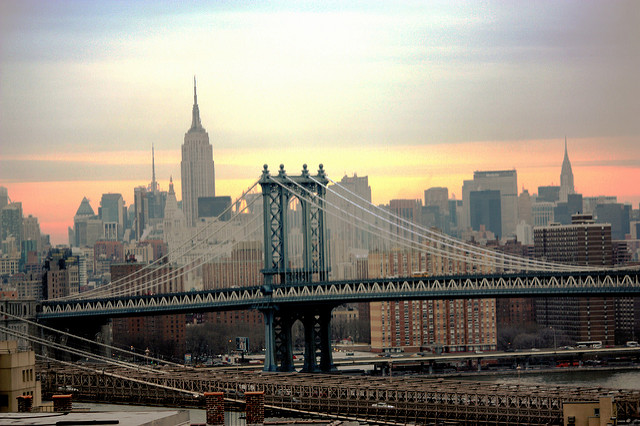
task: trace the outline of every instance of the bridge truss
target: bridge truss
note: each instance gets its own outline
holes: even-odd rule
[[[78,301],[45,301],[42,305],[42,311],[36,316],[41,320],[81,317],[111,317],[137,315],[146,315],[254,308],[258,309],[275,305],[293,305],[323,303],[336,304],[382,300],[508,297],[549,296],[631,296],[640,294],[640,271],[587,271],[571,273],[478,275],[474,276],[442,277],[415,277],[352,281],[301,283],[285,285],[260,286],[168,294],[134,296]]]
[[[73,393],[76,399],[163,404],[199,405],[203,401],[198,397],[207,391],[222,391],[229,400],[243,400],[245,391],[264,391],[266,408],[347,419],[358,419],[391,424],[428,424],[446,421],[461,424],[528,424],[533,425],[562,424],[563,404],[569,402],[597,401],[602,396],[612,397],[617,407],[618,420],[639,418],[640,391],[631,391],[560,386],[508,385],[415,377],[378,377],[307,374],[270,374],[266,373],[194,370],[162,370],[155,374],[107,369],[99,373],[68,367],[61,368],[54,365],[40,371],[43,391],[49,393],[61,390]]]

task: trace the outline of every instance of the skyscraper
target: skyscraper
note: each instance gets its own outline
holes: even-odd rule
[[[115,232],[115,235],[105,233],[104,238],[112,240],[121,240],[124,234],[125,216],[124,200],[121,194],[117,193],[108,193],[102,195],[99,210],[99,217],[103,222],[104,226],[111,225]]]
[[[476,231],[480,230],[480,226],[484,225],[487,230],[493,232],[499,239],[502,235],[501,204],[501,196],[500,191],[494,190],[486,190],[482,191],[471,191],[469,200],[470,206],[470,214],[471,228]]]
[[[473,180],[465,180],[462,187],[463,197],[463,221],[462,226],[466,228],[471,226],[470,195],[472,191],[499,191],[501,204],[501,223],[502,237],[508,237],[516,234],[516,226],[518,222],[518,205],[517,182],[517,174],[516,170],[504,170],[500,171],[475,171]]]
[[[92,247],[104,234],[102,221],[95,213],[91,206],[88,198],[84,197],[74,217],[73,240],[70,240],[70,246],[75,247]]]
[[[182,147],[181,175],[183,212],[188,226],[196,226],[198,211],[198,197],[215,197],[215,179],[213,155],[213,148],[209,141],[208,132],[202,127],[197,100],[196,83],[194,78],[194,103],[192,111],[192,122],[191,127],[185,135]]]
[[[559,197],[561,202],[567,202],[569,194],[575,194],[574,183],[574,179],[570,162],[568,156],[567,145],[567,141],[565,136],[565,146],[564,157],[561,170],[560,181],[560,192]]]

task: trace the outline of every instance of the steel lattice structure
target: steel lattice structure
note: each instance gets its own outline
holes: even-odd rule
[[[640,295],[640,271],[629,271],[607,271],[595,272],[516,274],[438,277],[406,277],[372,280],[301,283],[285,285],[277,284],[266,287],[234,288],[206,291],[69,301],[43,301],[37,319],[42,320],[83,317],[110,317],[140,315],[152,315],[255,308],[259,309],[275,305],[311,305],[320,303],[335,304],[388,300],[443,299],[462,298],[562,296],[629,296]]]
[[[40,371],[43,391],[48,394],[60,390],[73,392],[76,399],[178,405],[199,405],[198,395],[211,391],[223,391],[230,400],[242,400],[245,391],[264,391],[266,405],[270,408],[384,423],[407,424],[428,424],[445,421],[463,424],[524,424],[537,425],[562,424],[563,403],[582,401],[596,401],[603,396],[613,397],[617,407],[618,420],[638,418],[640,414],[640,391],[559,386],[509,385],[415,377],[364,377],[292,373],[274,375],[269,373],[193,370],[160,370],[154,375],[108,369],[95,373],[67,367],[63,368],[54,366]]]

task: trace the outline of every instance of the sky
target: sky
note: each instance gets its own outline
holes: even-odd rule
[[[217,195],[237,196],[259,178],[264,163],[275,171],[282,162],[290,174],[298,173],[306,162],[313,171],[321,162],[332,180],[347,175],[369,176],[374,203],[385,203],[394,198],[422,199],[425,188],[446,185],[451,196],[461,197],[462,180],[471,179],[475,170],[517,169],[519,186],[535,194],[538,186],[559,184],[566,135],[577,191],[587,196],[614,195],[637,208],[640,196],[640,1],[399,1],[266,1],[179,2],[175,1],[4,1],[0,2],[0,185],[7,187],[12,201],[22,201],[24,213],[35,215],[54,244],[67,243],[67,229],[83,197],[89,198],[96,213],[102,193],[121,193],[127,204],[133,204],[133,188],[151,182],[151,148],[155,148],[156,177],[164,191],[172,176],[179,199],[181,146],[190,124],[195,74],[202,122],[214,148]]]

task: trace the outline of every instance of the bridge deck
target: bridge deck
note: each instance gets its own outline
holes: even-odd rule
[[[640,391],[558,386],[503,385],[422,377],[380,377],[307,374],[295,373],[279,374],[244,371],[186,370],[158,370],[157,374],[139,373],[100,366],[97,373],[83,369],[51,365],[40,371],[44,395],[61,391],[73,393],[75,398],[81,400],[191,406],[202,404],[201,394],[208,391],[224,391],[226,399],[243,400],[245,391],[264,391],[266,407],[287,411],[323,414],[385,423],[408,424],[421,424],[442,421],[482,424],[562,424],[562,403],[573,401],[597,401],[600,396],[613,396],[618,405],[618,419],[639,418]]]
[[[567,273],[555,273],[480,275],[433,277],[400,277],[375,280],[333,281],[279,285],[273,285],[266,289],[262,287],[236,287],[204,291],[146,295],[134,295],[112,298],[42,302],[42,311],[37,314],[38,320],[84,317],[107,317],[166,314],[255,308],[259,309],[271,306],[329,304],[338,305],[343,303],[398,300],[512,297],[549,297],[606,296],[618,297],[640,295],[640,270],[628,271],[594,271]]]

